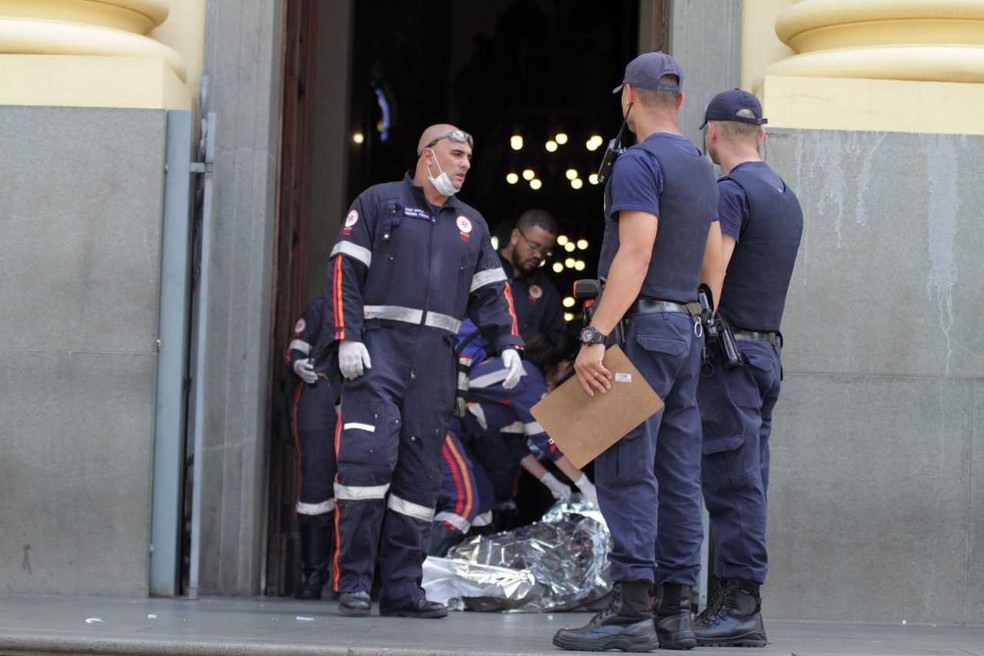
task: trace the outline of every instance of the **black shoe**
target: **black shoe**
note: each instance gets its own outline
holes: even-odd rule
[[[653,607],[655,628],[661,649],[682,650],[691,649],[697,645],[697,641],[691,625],[691,596],[692,592],[689,586],[672,583],[666,583],[658,587],[656,602]]]
[[[398,606],[386,606],[380,605],[380,615],[385,616],[414,618],[437,619],[446,617],[448,613],[446,606],[437,602],[433,602],[429,601],[424,598],[420,598],[406,605]]]
[[[369,592],[358,591],[354,592],[344,592],[339,595],[339,610],[342,615],[351,616],[369,616],[371,608],[371,602]]]
[[[761,614],[761,602],[758,583],[741,579],[724,579],[720,590],[706,610],[697,617],[692,626],[699,646],[745,647],[763,647],[768,643]]]
[[[301,581],[295,593],[296,599],[318,600],[322,599],[322,590],[329,578],[329,566],[331,550],[331,522],[332,514],[313,516],[299,516],[299,526],[301,554]]]
[[[565,628],[558,631],[553,638],[553,645],[566,650],[593,651],[603,651],[614,649],[629,652],[648,652],[658,648],[658,641],[649,609],[649,582],[623,582],[614,584],[611,604],[595,615],[587,625],[574,629]]]

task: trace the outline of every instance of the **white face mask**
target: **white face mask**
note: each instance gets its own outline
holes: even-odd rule
[[[437,159],[436,153],[434,153],[434,164],[438,167],[439,175],[434,178],[430,173],[430,168],[428,165],[428,179],[435,188],[442,196],[451,197],[455,195],[461,189],[455,187],[447,173],[443,171]]]

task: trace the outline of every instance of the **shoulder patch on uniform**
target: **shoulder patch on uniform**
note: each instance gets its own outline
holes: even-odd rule
[[[302,333],[306,327],[306,323],[304,319],[300,317],[297,321],[294,327],[294,333]]]
[[[358,219],[358,212],[355,210],[351,210],[346,217],[344,225],[347,227],[352,227],[357,223]]]
[[[466,217],[462,215],[459,215],[456,220],[456,224],[460,231],[467,234],[472,231],[472,222]]]
[[[543,294],[543,289],[538,285],[534,284],[529,287],[528,292],[530,297],[535,300],[541,298]]]

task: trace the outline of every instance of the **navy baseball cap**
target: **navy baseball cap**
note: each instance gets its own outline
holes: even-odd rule
[[[763,111],[759,101],[753,94],[738,88],[718,93],[711,101],[705,112],[704,122],[700,125],[701,129],[710,121],[733,121],[756,125],[764,125],[769,121],[763,117]],[[742,110],[750,110],[755,118],[737,115]]]
[[[660,51],[655,51],[639,55],[627,64],[622,84],[613,89],[613,93],[619,93],[626,82],[634,87],[644,89],[656,89],[665,91],[678,92],[683,85],[683,73],[678,63],[669,55]],[[677,85],[660,84],[660,78],[667,75],[677,76],[678,81]]]

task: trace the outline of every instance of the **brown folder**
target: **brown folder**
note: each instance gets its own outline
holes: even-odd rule
[[[604,359],[605,367],[613,373],[612,387],[606,393],[588,397],[575,377],[570,378],[530,409],[532,414],[559,448],[576,467],[582,468],[635,427],[663,408],[663,402],[618,346],[614,346],[607,350]]]

